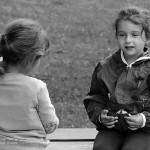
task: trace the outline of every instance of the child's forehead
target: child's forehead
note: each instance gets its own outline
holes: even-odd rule
[[[129,20],[120,20],[118,23],[118,25],[117,30],[120,31],[139,31],[139,32],[143,30],[143,28],[141,24],[137,24]]]

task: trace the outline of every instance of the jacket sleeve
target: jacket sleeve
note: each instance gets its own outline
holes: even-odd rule
[[[86,97],[83,101],[84,105],[90,120],[96,125],[97,129],[103,126],[104,126],[99,120],[99,116],[103,109],[106,109],[106,105],[108,100],[108,90],[105,84],[101,78],[100,75],[100,71],[101,73],[102,67],[100,63],[96,66],[96,67],[93,73],[92,78],[90,90]]]
[[[145,108],[142,113],[144,114],[146,119],[146,123],[144,127],[142,128],[149,131],[150,131],[150,99],[147,99],[147,103],[143,105],[145,106]],[[148,88],[149,94],[150,92],[150,75],[149,73],[146,79],[146,81]]]

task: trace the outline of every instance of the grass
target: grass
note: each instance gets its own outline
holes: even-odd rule
[[[65,127],[63,128],[72,127],[95,127],[89,120],[83,105],[83,100],[85,96],[89,90],[92,73],[94,68],[99,61],[104,58],[117,49],[116,43],[114,39],[114,32],[112,29],[112,24],[115,18],[118,9],[125,6],[128,3],[133,4],[144,7],[150,9],[150,5],[149,0],[123,0],[76,0],[0,0],[0,32],[2,33],[6,23],[12,19],[24,17],[37,20],[48,32],[49,37],[51,42],[51,54],[44,59],[43,60],[41,65],[40,74],[36,76],[46,82],[49,90],[51,99],[56,109],[57,114],[60,120],[60,124],[59,127]]]

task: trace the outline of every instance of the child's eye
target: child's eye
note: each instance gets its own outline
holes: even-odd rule
[[[122,33],[118,34],[118,37],[124,37],[126,35],[124,34],[120,34]]]
[[[132,35],[134,37],[135,37],[142,35],[138,32],[133,32]]]
[[[132,36],[136,36],[135,37],[140,35],[138,34],[132,34]]]

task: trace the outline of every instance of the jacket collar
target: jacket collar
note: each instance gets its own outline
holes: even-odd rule
[[[127,65],[127,67],[132,67],[133,64],[138,64],[144,61],[150,60],[150,48],[146,48],[148,49],[144,48],[146,49],[146,52],[145,52],[134,62],[130,64],[127,63],[124,57],[123,52],[124,51],[120,50],[121,55],[121,59],[123,63]]]

